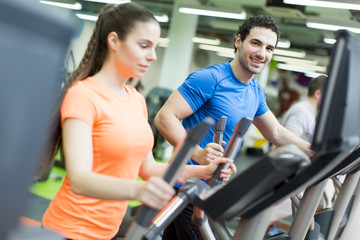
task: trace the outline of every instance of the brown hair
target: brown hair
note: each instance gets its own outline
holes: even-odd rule
[[[237,35],[240,34],[241,41],[243,42],[249,34],[251,30],[252,29],[256,27],[260,27],[272,30],[277,36],[277,43],[280,37],[280,32],[279,27],[275,21],[271,16],[263,15],[257,15],[247,19],[244,23],[240,25],[235,37],[234,42],[235,40]],[[236,53],[237,49],[234,45],[234,47]]]
[[[321,75],[317,77],[312,79],[309,84],[308,89],[308,97],[310,97],[314,96],[316,90],[320,90],[321,94],[322,93],[324,88],[325,82],[327,78],[325,75]]]
[[[108,34],[114,31],[120,40],[126,40],[127,35],[132,31],[137,22],[144,22],[157,21],[153,14],[143,6],[133,3],[124,3],[126,4],[114,5],[107,5],[100,13],[90,40],[89,41],[84,55],[79,65],[66,82],[58,98],[58,104],[55,109],[53,116],[51,116],[50,128],[48,132],[46,151],[37,168],[37,177],[42,176],[51,165],[54,157],[57,153],[62,151],[62,135],[60,110],[63,99],[68,89],[77,81],[86,79],[86,78],[95,74],[101,69],[108,52],[107,40]]]

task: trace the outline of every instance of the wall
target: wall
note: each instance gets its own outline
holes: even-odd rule
[[[76,29],[70,48],[73,53],[76,67],[79,64],[87,46],[87,44],[91,36],[95,23],[90,21],[80,20],[76,18],[74,22]],[[280,75],[277,69],[273,67],[270,67],[262,71],[262,76],[255,76],[261,83],[267,96],[267,101],[271,110],[272,110],[276,115],[279,109],[278,92],[281,87],[281,82],[279,85],[273,82],[279,81]],[[192,51],[191,61],[188,73],[189,74],[194,71],[214,64],[222,63],[232,59],[219,56],[214,52],[202,50],[198,49],[198,44],[194,43],[193,52]],[[140,81],[144,88],[140,92],[145,96],[153,87],[158,86],[161,70],[163,63],[164,55],[166,48],[162,47],[158,47],[157,52],[157,60],[153,62],[147,73],[145,74],[144,78],[140,80],[138,79],[134,82]],[[296,76],[292,76],[290,72],[286,74],[293,77],[289,77],[289,87],[299,92],[301,100],[306,97],[307,88],[298,84],[296,81]],[[182,67],[174,55],[171,67],[175,68]],[[167,30],[162,29],[162,37],[167,37]],[[70,66],[68,71],[73,71],[72,67]],[[172,79],[167,80],[172,82]]]
[[[73,52],[76,67],[78,65],[86,49],[88,41],[90,40],[92,32],[95,26],[95,22],[80,20],[76,18],[75,23],[76,29],[69,50]],[[145,95],[154,87],[158,85],[164,55],[166,48],[162,47],[158,47],[157,52],[157,60],[153,62],[147,73],[145,75],[141,82],[144,88],[141,92]],[[222,57],[217,55],[213,52],[207,51],[202,51],[202,58],[195,58],[197,51],[198,51],[197,44],[195,44],[192,57],[191,64],[189,69],[189,73],[201,68],[214,64],[221,63],[231,59]],[[179,67],[178,63],[176,60],[176,56],[174,56],[173,66],[174,68]],[[70,65],[69,71],[73,70]],[[166,30],[162,31],[166,34]]]

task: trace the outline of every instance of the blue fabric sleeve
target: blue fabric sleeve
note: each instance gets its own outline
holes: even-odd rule
[[[201,69],[191,73],[181,86],[177,89],[189,104],[193,110],[195,112],[209,100],[212,96],[214,92],[216,85],[216,80],[208,69]]]
[[[258,108],[256,112],[255,117],[260,116],[267,112],[269,109],[266,102],[266,98],[264,93],[259,83],[259,91],[258,95],[260,98],[260,102]]]

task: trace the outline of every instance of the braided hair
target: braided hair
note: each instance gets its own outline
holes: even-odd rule
[[[65,83],[58,97],[57,105],[50,121],[50,127],[48,131],[46,151],[44,153],[42,158],[37,167],[36,172],[37,177],[41,177],[48,169],[51,165],[55,156],[58,152],[62,153],[62,135],[60,109],[63,100],[69,88],[78,81],[84,80],[88,77],[93,75],[100,71],[106,58],[108,53],[107,38],[109,33],[116,32],[119,39],[121,40],[125,40],[127,36],[133,29],[137,22],[144,22],[157,21],[153,14],[144,7],[135,3],[124,3],[126,4],[114,5],[108,5],[101,10],[93,32],[81,61],[76,69]]]

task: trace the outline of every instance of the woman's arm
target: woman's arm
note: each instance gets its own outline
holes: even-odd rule
[[[192,177],[210,179],[215,172],[219,164],[224,163],[231,162],[230,167],[226,169],[222,169],[222,173],[221,176],[225,182],[230,179],[231,174],[237,171],[236,167],[233,163],[232,164],[233,160],[226,158],[219,158],[213,161],[212,161],[207,165],[185,165],[183,169],[180,174],[179,178],[176,180],[179,182],[184,182],[187,178]],[[139,175],[143,180],[147,180],[151,176],[163,176],[167,169],[169,165],[168,163],[164,163],[156,162],[153,157],[151,151],[146,158],[141,166],[140,170]]]
[[[93,158],[93,154],[91,128],[88,124],[83,121],[76,119],[66,119],[63,125],[63,145],[66,164],[66,168],[71,187],[74,193],[86,196],[87,197],[110,200],[137,200],[153,208],[159,209],[165,205],[170,200],[174,193],[173,189],[160,178],[151,178],[147,183],[143,183],[136,180],[132,181],[104,175],[92,172]]]

